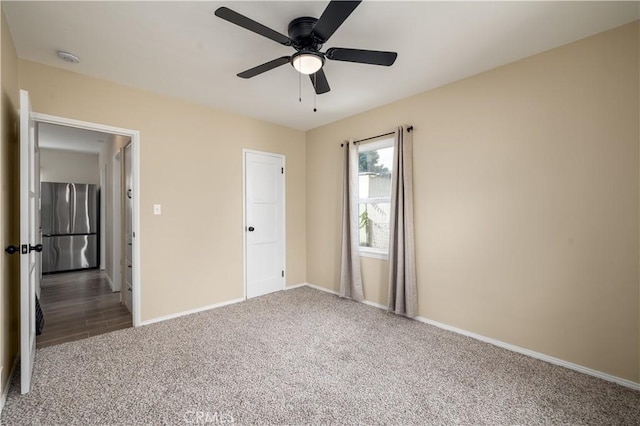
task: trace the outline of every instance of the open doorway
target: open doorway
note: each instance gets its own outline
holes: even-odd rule
[[[41,202],[42,236],[42,283],[38,293],[45,321],[42,332],[37,338],[37,348],[80,339],[133,326],[135,321],[133,304],[125,305],[121,287],[122,277],[121,266],[126,260],[122,255],[126,237],[121,225],[124,218],[122,183],[125,170],[118,158],[124,147],[131,144],[131,136],[101,131],[103,126],[92,130],[89,122],[81,127],[64,125],[49,118],[37,123],[36,133],[41,147],[40,171],[42,194]]]

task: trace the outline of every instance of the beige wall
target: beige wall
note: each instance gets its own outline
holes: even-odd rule
[[[141,131],[141,211],[143,320],[242,297],[242,234],[241,149],[246,148],[282,153],[287,156],[287,246],[288,286],[306,281],[336,290],[339,271],[340,140],[364,137],[388,131],[401,122],[415,125],[415,205],[420,312],[421,316],[638,382],[640,378],[640,299],[639,280],[640,158],[638,126],[639,53],[637,22],[321,128],[304,133],[229,113],[203,107],[27,61],[20,61],[20,86],[30,91],[35,111]],[[5,207],[15,197],[8,179],[17,153],[13,128],[18,95],[17,59],[2,17],[2,224],[0,238],[8,244],[12,212]],[[17,295],[9,281],[10,257],[2,260],[2,364],[5,376],[17,349]],[[387,267],[384,261],[363,259],[365,294],[368,300],[385,304]],[[163,203],[163,216],[152,216],[153,203]]]
[[[2,97],[0,105],[1,141],[0,174],[0,243],[2,248],[12,244],[19,244],[19,227],[15,225],[19,220],[19,207],[18,188],[15,184],[19,170],[18,165],[19,161],[17,111],[19,100],[18,60],[12,37],[2,11],[0,22],[1,31],[0,74],[2,90]],[[0,255],[0,318],[1,324],[0,328],[1,362],[0,392],[4,392],[8,377],[15,362],[19,349],[19,255],[6,255],[3,251]]]
[[[40,158],[41,182],[66,182],[91,184],[100,185],[100,178],[98,160],[98,154],[84,153],[51,149],[40,149]]]
[[[307,279],[311,283],[334,290],[338,289],[340,237],[341,179],[340,142],[345,139],[366,137],[389,131],[399,124],[414,124],[414,164],[416,249],[420,316],[637,382],[640,378],[639,201],[639,28],[636,22],[308,132],[307,139]],[[386,305],[387,261],[362,259],[365,299]]]
[[[180,101],[27,61],[20,61],[21,87],[30,92],[34,111],[141,131],[141,173],[140,182],[142,319],[146,320],[243,297],[242,272],[242,149],[247,148],[285,154],[287,163],[287,285],[304,283],[306,276],[305,193],[305,133],[249,118]],[[154,216],[151,209],[154,203],[162,203],[162,216]]]

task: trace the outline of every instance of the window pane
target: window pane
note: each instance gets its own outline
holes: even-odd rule
[[[392,171],[393,155],[393,146],[382,148],[375,150],[359,152],[359,173],[365,173],[388,174]]]
[[[389,240],[390,202],[378,202],[374,203],[359,203],[359,237],[361,247],[368,247],[388,251]]]
[[[359,154],[359,213],[359,242],[360,246],[388,252],[389,238],[390,204],[391,188],[391,174],[393,166],[393,141],[389,140],[367,146],[361,146]]]
[[[361,152],[359,154],[359,196],[361,199],[366,198],[390,197],[391,191],[391,176],[393,157],[393,146],[376,150]]]

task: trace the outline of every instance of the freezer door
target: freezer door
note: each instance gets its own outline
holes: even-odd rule
[[[97,233],[97,191],[95,185],[87,184],[72,184],[67,184],[69,189],[70,197],[72,201],[70,217],[69,234],[86,234]]]
[[[94,268],[98,267],[97,254],[97,235],[70,236],[43,237],[43,273],[57,272],[71,270]]]

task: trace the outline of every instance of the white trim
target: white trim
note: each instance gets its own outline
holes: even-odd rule
[[[389,137],[382,139],[372,140],[371,142],[367,141],[357,143],[358,148],[358,152],[365,152],[372,151],[385,148],[394,147],[395,143],[395,137],[392,135],[385,135]],[[380,136],[381,139],[385,136]]]
[[[136,130],[116,127],[102,124],[78,120],[34,112],[32,116],[35,122],[52,124],[126,136],[131,138],[133,162],[133,166],[134,194],[138,195],[134,197],[133,214],[133,229],[135,236],[133,250],[133,281],[132,285],[133,317],[133,323],[134,327],[142,325],[141,300],[142,294],[141,271],[141,266],[140,203],[141,186],[140,177],[140,132]]]
[[[45,123],[57,125],[61,125],[69,127],[73,127],[87,130],[91,130],[99,132],[130,136],[134,133],[139,134],[138,131],[116,127],[111,126],[98,123],[84,121],[78,120],[41,113],[33,112],[32,116],[34,120],[40,123]]]
[[[112,292],[117,292],[114,289],[114,285],[111,278],[109,276],[106,270],[104,274],[107,280],[109,285]]]
[[[381,304],[374,302],[366,300],[363,300],[361,303],[386,311],[387,309],[387,307]]]
[[[112,277],[112,290],[115,292],[121,292],[122,272],[122,225],[122,170],[120,159],[120,153],[123,147],[120,147],[113,156],[112,161],[112,177],[111,181],[112,193],[112,201],[111,199],[113,217],[111,222],[112,226],[112,251],[111,255],[112,261],[112,268],[109,272]]]
[[[432,320],[418,316],[416,320],[439,328],[459,334],[518,353],[563,367],[605,380],[636,390],[640,390],[640,383],[638,383],[589,368],[538,352],[534,351],[504,342],[455,327]]]
[[[306,284],[306,285],[311,288],[329,293],[335,295],[339,296],[339,293],[336,291],[332,290],[322,287],[309,283]]]
[[[100,171],[100,253],[99,268],[101,271],[105,271],[106,265],[106,188],[107,168],[106,163]]]
[[[143,321],[140,325],[149,325],[154,323],[161,322],[172,319],[205,311],[222,307],[234,304],[245,301],[245,298],[238,298],[227,301],[201,307],[177,313],[167,315]]]
[[[414,320],[452,332],[476,339],[477,340],[537,359],[547,362],[605,380],[609,381],[634,390],[640,390],[640,383],[638,383],[573,363],[541,353],[537,352],[481,335],[455,327],[419,316]],[[381,309],[386,310],[386,306],[371,301],[363,300],[361,303]],[[333,294],[337,294],[335,291],[307,283],[307,286],[322,291]]]
[[[246,151],[247,150],[243,149],[241,163],[242,161],[242,226],[241,235],[243,247],[243,261],[242,266],[243,279],[242,283],[243,287],[243,299],[246,300],[247,298],[247,275],[246,271],[247,257],[246,231],[247,227],[246,220]]]
[[[364,247],[360,246],[359,249],[359,255],[362,257],[372,258],[382,260],[388,260],[388,251],[386,251],[375,249],[368,247]]]
[[[287,223],[286,218],[286,187],[286,155],[280,154],[243,148],[242,151],[242,199],[243,203],[242,212],[242,220],[243,224],[242,229],[243,251],[243,298],[247,300],[247,275],[246,271],[247,267],[247,244],[246,231],[247,227],[246,218],[246,154],[249,153],[264,155],[280,158],[282,161],[283,174],[282,189],[282,211],[283,227],[282,231],[283,245],[283,266],[284,274],[282,291],[287,289],[287,272],[286,258],[287,260],[286,227]]]
[[[140,325],[149,325],[154,323],[161,322],[184,316],[193,314],[226,306],[246,301],[244,297],[201,307],[190,310],[168,315],[148,320],[143,321]],[[307,283],[301,283],[289,287],[285,287],[282,291],[289,290],[306,286],[314,287]],[[320,289],[319,287],[316,289]]]
[[[19,353],[15,359],[12,367],[8,376],[7,382],[2,390],[2,394],[0,396],[0,416],[5,405],[6,401],[12,381],[14,375],[20,360]]]
[[[284,290],[290,290],[303,287],[305,286],[309,286],[309,284],[307,283],[301,283],[299,284],[298,284],[290,286],[285,286]]]

